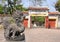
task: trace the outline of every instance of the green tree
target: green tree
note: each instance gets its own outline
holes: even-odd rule
[[[34,17],[36,16],[32,16],[32,21],[44,22],[45,21],[45,17],[40,16]]]
[[[19,4],[20,2],[21,4],[21,0],[20,1],[18,0],[12,0],[14,1],[9,0],[5,0],[2,2],[7,1],[8,4],[7,7],[8,5],[7,10],[8,14],[13,14],[11,13],[16,10],[25,11],[29,9],[24,8],[23,5]],[[19,1],[19,2],[18,3],[18,1]]]
[[[28,11],[28,9],[24,7],[22,6],[24,5],[16,5],[16,9],[22,11]]]
[[[3,7],[0,3],[0,14],[3,14]]]
[[[15,3],[19,0],[11,0],[13,1],[9,0],[2,0],[3,3],[6,1],[8,5],[6,6],[9,6],[4,8],[7,8],[7,12],[8,14],[12,14],[12,12],[16,10],[16,4],[18,3]]]
[[[58,0],[58,1],[55,6],[58,11],[60,11],[60,0]]]
[[[10,14],[12,14],[12,12],[16,10],[15,5],[16,7],[16,1],[19,1],[17,0],[13,0],[13,3],[11,0],[7,0],[8,4],[8,9]]]

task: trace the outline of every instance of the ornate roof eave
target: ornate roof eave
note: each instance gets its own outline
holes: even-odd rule
[[[49,10],[49,8],[47,7],[39,7],[35,6],[31,6],[27,9],[32,10]]]

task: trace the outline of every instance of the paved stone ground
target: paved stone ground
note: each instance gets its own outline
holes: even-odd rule
[[[25,39],[26,37],[25,41],[7,41],[4,39],[3,32],[4,34],[3,30],[0,30],[0,41],[3,42],[60,42],[60,29],[49,29],[39,28],[35,28],[33,29],[26,29],[24,33],[25,33]]]
[[[26,38],[26,42],[60,42],[60,30],[56,29],[50,29],[38,28],[40,29],[36,28],[38,29],[35,28],[33,29],[27,29],[25,32]]]

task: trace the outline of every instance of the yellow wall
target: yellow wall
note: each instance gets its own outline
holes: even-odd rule
[[[42,12],[38,13],[31,13],[30,16],[48,16],[48,13],[46,12]]]

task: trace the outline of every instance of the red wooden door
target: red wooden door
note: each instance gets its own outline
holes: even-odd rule
[[[55,21],[57,20],[53,19],[49,19],[50,28],[55,28]]]
[[[24,25],[24,27],[28,27],[28,19],[25,19],[23,23]]]

